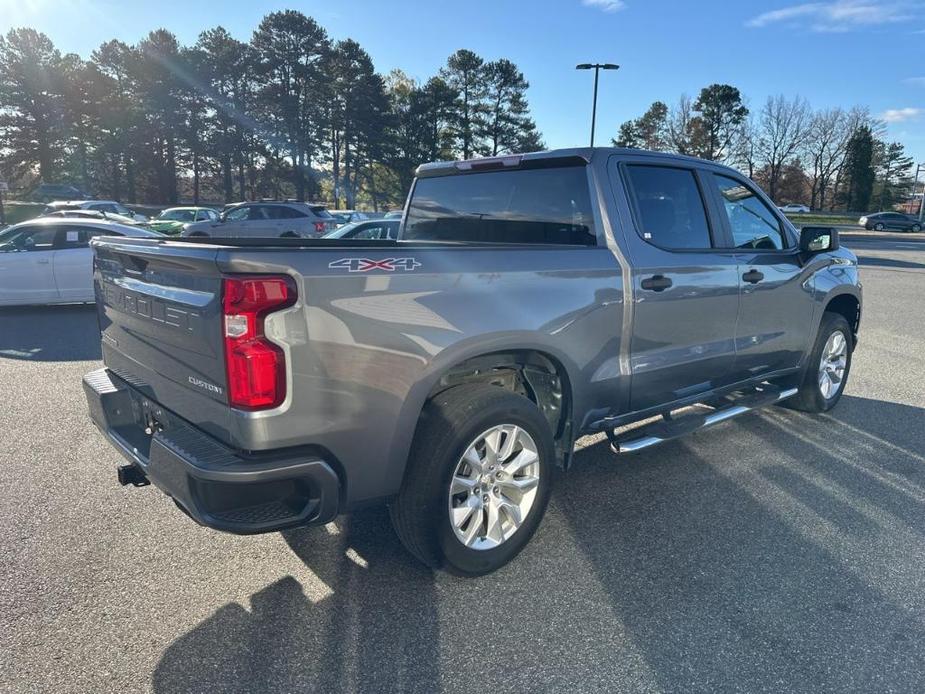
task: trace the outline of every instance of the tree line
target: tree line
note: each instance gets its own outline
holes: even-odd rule
[[[85,60],[74,54],[62,54],[47,36],[31,28],[13,29],[0,38],[0,176],[21,190],[41,182],[68,182],[103,196],[127,201],[173,204],[183,199],[231,202],[262,197],[333,200],[337,206],[355,207],[359,201],[377,208],[403,202],[417,165],[425,161],[543,149],[543,142],[530,113],[526,95],[529,84],[515,63],[503,58],[489,61],[466,49],[453,53],[438,74],[421,83],[397,69],[385,76],[378,74],[368,53],[352,39],[333,41],[314,19],[294,10],[266,14],[248,42],[240,41],[220,26],[202,32],[193,46],[182,46],[171,32],[157,28],[133,46],[117,40],[105,42]]]
[[[901,143],[885,141],[885,124],[873,117],[865,107],[813,110],[805,99],[798,97],[772,96],[754,113],[737,88],[726,84],[713,84],[703,88],[695,100],[683,94],[672,107],[657,100],[638,118],[621,123],[614,145],[680,153],[730,164],[739,168],[763,187],[776,203],[803,203],[814,209],[860,211],[889,209],[911,196],[913,158],[907,156]]]

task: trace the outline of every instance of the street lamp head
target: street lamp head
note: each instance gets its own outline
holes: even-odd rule
[[[609,63],[601,65],[602,69],[609,70],[615,70],[619,69],[620,66],[616,64],[612,64]]]
[[[587,63],[582,63],[584,64],[580,64],[576,65],[576,69],[583,70],[591,69],[593,67],[591,64]]]

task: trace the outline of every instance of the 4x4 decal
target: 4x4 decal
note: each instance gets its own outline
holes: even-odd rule
[[[397,270],[412,271],[422,265],[412,257],[404,257],[402,258],[388,258],[379,260],[375,260],[366,258],[343,258],[329,263],[328,267],[332,269],[345,269],[352,273],[355,272],[365,272],[373,270],[384,270],[390,272]]]

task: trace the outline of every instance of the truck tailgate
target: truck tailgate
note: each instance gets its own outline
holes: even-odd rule
[[[229,428],[234,423],[227,402],[221,326],[222,317],[221,294],[222,278],[215,261],[216,248],[196,244],[166,243],[159,240],[107,238],[95,241],[94,277],[104,363],[114,374],[158,403],[167,403],[172,411],[223,440],[235,438]]]

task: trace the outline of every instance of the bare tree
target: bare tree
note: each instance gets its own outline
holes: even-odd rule
[[[667,133],[670,150],[682,154],[690,155],[694,153],[694,136],[692,132],[694,125],[695,118],[692,99],[684,93],[680,98],[677,104],[670,110],[667,121]]]
[[[781,95],[774,97],[769,97],[760,114],[757,126],[757,139],[756,146],[759,160],[767,172],[769,196],[776,201],[779,183],[783,167],[797,154],[807,138],[810,128],[810,113],[808,103],[802,97],[795,97],[791,100]]]
[[[757,159],[758,155],[757,148],[756,122],[754,117],[748,115],[738,126],[732,140],[731,152],[732,164],[746,171],[749,178],[754,179],[758,164]]]
[[[814,209],[825,207],[826,193],[844,160],[847,144],[850,137],[848,114],[842,108],[832,108],[816,112],[811,119],[809,131],[805,144],[806,163],[812,167],[810,172],[811,192],[811,201],[810,206]]]

